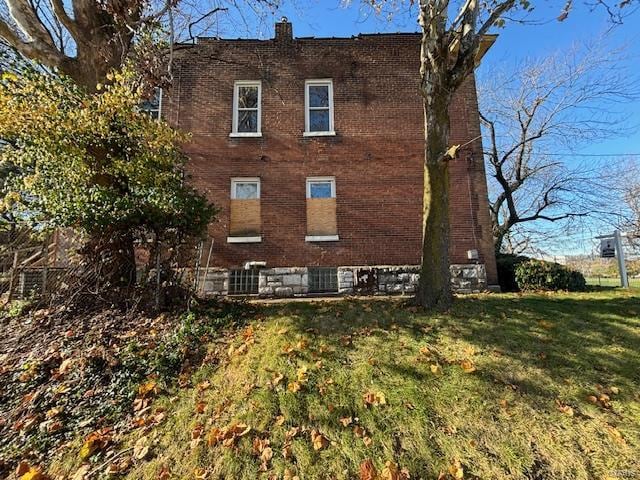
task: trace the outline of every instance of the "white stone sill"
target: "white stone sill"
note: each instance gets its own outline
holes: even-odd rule
[[[262,241],[262,237],[260,236],[252,236],[250,237],[227,237],[227,243],[261,243]]]
[[[334,131],[320,132],[308,132],[306,131],[302,133],[304,137],[321,137],[332,136],[336,136],[336,132]]]
[[[305,241],[308,242],[326,242],[339,241],[339,236],[337,235],[331,235],[327,236],[305,236]]]
[[[229,134],[230,139],[231,138],[261,138],[263,133],[259,132],[254,132],[234,133],[233,132]]]

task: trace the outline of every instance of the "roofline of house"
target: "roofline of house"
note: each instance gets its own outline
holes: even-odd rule
[[[356,40],[367,37],[388,37],[393,36],[418,37],[422,34],[418,32],[397,32],[393,33],[363,33],[347,37],[293,37],[293,42],[299,41],[322,40]],[[198,47],[200,41],[211,41],[247,43],[251,42],[258,43],[271,43],[277,41],[273,38],[265,39],[235,38],[237,39],[215,37],[199,37],[195,38],[195,43],[190,43],[184,42],[174,44],[174,47],[180,49]],[[484,34],[475,64],[479,64],[484,56],[497,40],[499,34]]]

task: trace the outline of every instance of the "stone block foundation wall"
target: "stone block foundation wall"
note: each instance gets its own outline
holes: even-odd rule
[[[362,295],[413,294],[417,289],[419,277],[419,266],[409,265],[400,266],[347,266],[337,267],[337,290],[333,293],[347,295]],[[266,298],[303,296],[309,294],[309,269],[305,267],[263,268],[257,271],[258,279],[258,289],[254,294]],[[455,293],[475,293],[487,290],[487,274],[484,264],[455,264],[450,266],[452,288]],[[204,296],[221,296],[229,294],[229,284],[230,274],[229,270],[211,268],[198,276],[202,279],[198,287],[199,293]]]
[[[308,293],[308,269],[305,267],[294,267],[292,268],[283,268],[261,269],[259,275],[258,292],[260,296],[269,297],[290,297],[296,295],[303,295]]]

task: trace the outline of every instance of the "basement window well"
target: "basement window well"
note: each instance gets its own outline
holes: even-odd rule
[[[229,295],[253,295],[259,293],[259,276],[260,268],[251,268],[249,269],[238,269],[230,270],[229,275],[229,287],[228,291]]]
[[[333,267],[308,267],[308,271],[309,293],[338,293],[338,275],[337,268]]]

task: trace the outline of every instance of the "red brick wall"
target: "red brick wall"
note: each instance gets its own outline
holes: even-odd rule
[[[347,39],[296,39],[292,42],[281,41],[229,40],[203,39],[195,46],[177,51],[172,92],[166,92],[163,102],[164,116],[173,124],[192,133],[192,140],[186,148],[191,160],[189,164],[190,181],[205,193],[221,210],[216,223],[208,230],[214,241],[212,265],[227,267],[239,267],[246,261],[266,261],[268,266],[312,266],[420,264],[423,163],[423,112],[418,90],[419,37],[413,34],[361,36]],[[469,263],[466,251],[473,248],[480,250],[481,261],[487,264],[489,283],[496,283],[495,262],[491,243],[481,140],[474,140],[451,165],[451,263]],[[262,244],[227,244],[231,177],[261,177]],[[336,176],[338,243],[306,243],[306,178],[313,176]],[[336,137],[304,138],[304,84],[306,79],[333,78]],[[233,84],[235,80],[262,80],[262,138],[231,138]],[[452,110],[452,143],[466,143],[480,135],[474,80],[469,79],[457,95]]]

